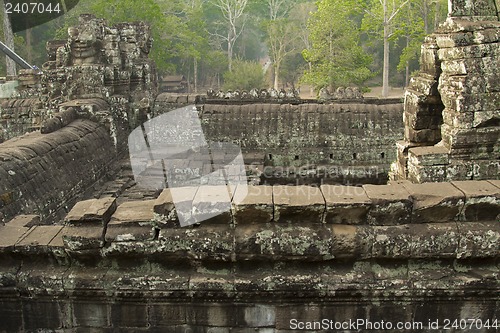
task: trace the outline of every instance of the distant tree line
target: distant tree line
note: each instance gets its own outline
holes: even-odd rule
[[[82,13],[90,13],[104,18],[110,23],[142,20],[150,23],[153,31],[154,45],[151,56],[156,61],[160,74],[184,74],[194,89],[207,88],[247,89],[251,85],[257,88],[271,86],[277,89],[287,86],[293,88],[298,84],[309,84],[317,90],[324,88],[334,89],[340,86],[354,86],[383,85],[383,93],[387,94],[389,85],[401,86],[408,82],[409,74],[418,68],[418,58],[421,44],[425,35],[432,32],[446,17],[446,0],[319,0],[314,2],[304,0],[81,0],[76,7],[61,17],[51,22],[14,34],[15,51],[40,68],[45,59],[45,42],[55,38],[65,38],[68,27],[76,24],[78,16]],[[0,72],[6,73],[6,63],[1,61]],[[7,32],[3,23],[2,36]]]

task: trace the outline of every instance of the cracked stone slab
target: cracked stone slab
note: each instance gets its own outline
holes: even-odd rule
[[[234,233],[226,225],[208,224],[201,224],[201,226],[194,228],[165,228],[160,230],[158,242],[153,249],[155,253],[161,254],[162,259],[169,260],[201,260],[230,261],[234,253]]]
[[[410,232],[412,237],[411,258],[454,258],[457,252],[457,248],[460,236],[459,231],[455,223],[426,223],[424,224],[415,224],[410,226]]]
[[[18,215],[11,220],[6,224],[7,226],[16,227],[30,227],[36,225],[40,223],[40,216],[38,215]]]
[[[193,217],[197,222],[219,224],[228,224],[232,223],[231,206],[231,199],[233,195],[233,191],[229,187],[224,185],[220,186],[216,185],[208,185],[206,186],[200,186],[193,200],[192,207]]]
[[[64,226],[64,228],[52,239],[48,245],[49,247],[58,248],[64,247],[66,249],[70,251],[74,251],[93,250],[101,248],[103,246],[104,230],[103,226],[90,226],[86,227]]]
[[[36,250],[36,248],[47,248],[50,243],[60,232],[64,227],[61,225],[45,225],[43,226],[38,226],[31,228],[24,238],[16,243],[16,248],[20,248],[24,250]]]
[[[300,222],[311,221],[315,223],[322,223],[324,218],[325,204],[325,199],[319,188],[308,186],[298,186],[279,185],[273,186],[274,214],[274,222]]]
[[[337,224],[331,226],[332,231],[333,245],[332,251],[334,258],[345,259],[371,258],[371,251],[373,244],[373,235],[371,227],[367,226],[360,226]]]
[[[154,213],[166,216],[168,216],[169,213],[175,209],[175,207],[171,192],[169,188],[165,188],[158,197],[155,201],[154,208],[153,206]]]
[[[486,181],[455,181],[451,183],[465,194],[465,203],[462,215],[463,220],[468,221],[489,221],[500,220],[500,189],[495,186],[490,182]]]
[[[155,221],[160,223],[162,227],[179,227],[179,213],[185,221],[191,219],[193,202],[199,187],[179,187],[170,189],[168,188],[164,189],[153,205],[153,210],[156,215]]]
[[[0,251],[8,249],[14,247],[16,243],[17,243],[27,234],[30,229],[25,227],[15,226],[10,226],[6,225],[4,226],[0,226]]]
[[[330,185],[322,185],[321,190],[324,196],[326,202],[325,223],[350,224],[365,224],[367,220],[367,215],[371,205],[371,201],[362,187]]]
[[[240,226],[235,229],[235,249],[237,260],[244,260],[259,259],[271,261],[276,260],[301,260],[316,261],[334,259],[333,251],[339,254],[349,255],[350,247],[346,249],[345,244],[339,244],[337,238],[333,236],[332,229],[325,225],[320,224],[302,225],[301,226],[284,224],[279,223],[270,225],[259,224]]]
[[[108,225],[125,224],[123,223],[135,224],[139,224],[152,221],[154,218],[154,207],[156,200],[152,199],[153,200],[132,201],[128,201],[123,203],[118,206],[115,212],[111,217],[111,219]]]
[[[465,201],[465,195],[453,185],[449,183],[425,183],[419,184],[405,183],[404,186],[409,192],[413,202],[412,216],[411,223],[443,222],[450,222],[458,220],[460,212],[461,212]]]
[[[131,225],[127,223],[120,224],[112,224],[108,225],[105,236],[105,240],[108,242],[137,242],[150,240],[154,239],[155,235],[155,230],[151,225],[147,225],[141,226]]]
[[[488,180],[488,182],[495,186],[499,189],[500,189],[500,180]]]
[[[250,185],[246,186],[242,186],[238,185],[233,196],[232,211],[234,222],[238,224],[267,223],[273,220],[274,211],[273,200],[273,187],[264,185],[260,186],[254,186]]]
[[[78,225],[101,224],[105,225],[109,221],[111,216],[116,210],[116,199],[112,197],[106,197],[108,198],[92,199],[78,202],[67,215],[65,219],[65,223],[72,225]]]
[[[368,197],[371,201],[371,206],[367,218],[368,223],[374,225],[394,225],[410,223],[411,219],[412,203],[409,192],[406,189],[402,184],[392,184],[388,185],[362,185]]]

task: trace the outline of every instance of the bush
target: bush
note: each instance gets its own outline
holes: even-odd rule
[[[247,61],[235,60],[232,64],[232,72],[227,71],[224,75],[224,79],[223,90],[246,90],[248,91],[254,88],[259,89],[264,88],[265,84],[265,79],[263,69],[259,63],[251,61]]]

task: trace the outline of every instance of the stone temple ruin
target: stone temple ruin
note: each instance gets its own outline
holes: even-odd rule
[[[316,102],[296,100],[221,100],[192,95],[158,94],[154,63],[146,57],[150,49],[149,26],[141,23],[110,25],[90,15],[82,16],[79,26],[70,29],[68,40],[48,42],[49,59],[41,72],[21,71],[18,96],[0,101],[0,214],[0,332],[260,332],[405,331],[426,332],[444,330],[456,319],[475,319],[473,332],[495,332],[500,324],[500,207],[498,70],[500,25],[495,1],[450,1],[450,17],[436,33],[428,37],[422,49],[422,69],[406,92],[405,101],[363,99]],[[196,184],[174,189],[143,187],[134,176],[127,144],[130,133],[136,128],[146,133],[149,121],[185,105],[194,105],[206,141],[239,144],[250,185]],[[189,228],[178,225],[182,205],[221,212]],[[199,160],[186,158],[180,172],[206,168]],[[213,164],[226,158],[213,153]]]
[[[442,24],[436,32],[427,37],[422,47],[421,68],[419,75],[412,79],[410,86],[406,91],[404,119],[405,123],[405,139],[397,143],[398,155],[393,174],[393,179],[408,179],[414,182],[429,182],[474,179],[487,179],[498,178],[500,171],[500,73],[497,68],[499,60],[499,25],[496,13],[497,9],[494,1],[456,1],[451,4],[451,15],[455,18]]]

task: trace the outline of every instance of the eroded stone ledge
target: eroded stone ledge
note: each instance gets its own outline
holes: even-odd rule
[[[4,226],[0,228],[1,235],[0,252],[2,257],[24,257],[37,256],[41,260],[51,258],[64,264],[72,260],[83,262],[90,258],[93,265],[103,264],[107,265],[114,261],[135,258],[163,263],[172,262],[211,262],[282,261],[316,262],[332,260],[393,259],[441,259],[496,258],[500,257],[500,222],[468,222],[434,223],[392,226],[297,224],[246,225],[233,228],[220,225],[202,225],[196,228],[172,228],[157,230],[150,225],[134,226],[105,230],[99,226],[76,227],[72,226],[38,226],[30,228]]]
[[[37,265],[1,266],[0,281],[0,293],[2,327],[14,331],[63,327],[67,330],[110,332],[119,328],[123,331],[136,331],[155,326],[154,332],[182,332],[199,326],[199,332],[210,332],[207,327],[220,332],[246,332],[257,330],[276,332],[290,332],[290,319],[311,320],[331,319],[340,321],[361,318],[379,319],[424,320],[472,315],[491,318],[498,312],[499,266],[494,261],[482,262],[480,266],[446,261],[415,261],[404,262],[362,261],[353,264],[309,266],[296,267],[281,264],[251,271],[240,268],[231,271],[202,268],[182,270],[156,265],[145,266],[136,271],[123,267],[106,268],[50,267]],[[23,312],[31,315],[23,319]]]
[[[407,182],[394,183],[390,185],[365,185],[361,187],[326,185],[320,187],[300,186],[241,186],[229,195],[233,197],[231,208],[232,214],[226,216],[222,222],[219,217],[216,222],[212,219],[202,222],[210,224],[255,224],[271,222],[282,223],[306,223],[391,225],[436,222],[467,221],[500,221],[500,189],[494,181],[461,181],[449,183],[434,183],[414,184]],[[178,225],[174,203],[169,189],[165,189],[154,204],[155,220],[160,228]],[[196,188],[191,188],[192,194],[183,199],[182,204],[190,204],[198,202]],[[218,202],[209,203],[216,209]]]
[[[33,253],[55,258],[64,263],[69,258],[78,259],[93,257],[98,261],[107,262],[117,257],[154,257],[166,262],[212,261],[233,262],[252,260],[291,261],[357,260],[370,258],[391,259],[440,258],[454,259],[469,258],[494,258],[500,256],[500,191],[498,181],[460,181],[449,183],[434,183],[414,184],[403,182],[381,186],[367,185],[360,187],[324,185],[320,187],[296,186],[261,186],[237,187],[230,193],[233,201],[225,212],[193,226],[181,228],[177,219],[177,212],[169,189],[165,189],[156,200],[126,201],[117,206],[115,198],[107,197],[79,202],[67,215],[65,225],[39,226],[36,217],[20,216],[0,227],[0,251],[7,256],[26,256]],[[191,206],[208,198],[204,190],[199,200],[197,188],[186,188],[181,204]],[[209,202],[204,202],[204,208],[214,207],[216,214],[221,207],[217,196],[211,196]],[[221,188],[212,187],[211,192]]]

